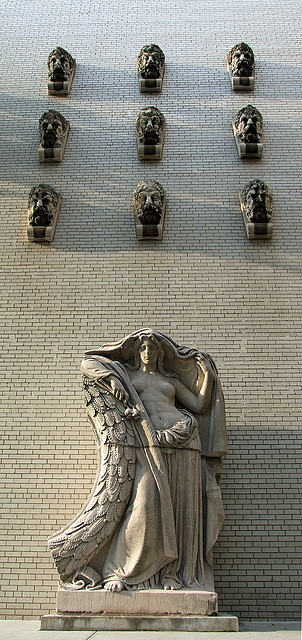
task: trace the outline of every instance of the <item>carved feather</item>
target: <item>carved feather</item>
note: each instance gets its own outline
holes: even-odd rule
[[[83,381],[87,409],[93,423],[100,448],[101,457],[99,477],[85,508],[73,522],[63,530],[54,535],[48,542],[49,547],[58,571],[63,581],[70,579],[74,573],[85,566],[100,551],[102,547],[114,533],[123,515],[129,500],[132,488],[135,469],[135,439],[132,420],[132,408],[125,413],[126,408],[124,403],[119,400],[112,394],[111,389],[104,381],[93,381],[84,376]]]

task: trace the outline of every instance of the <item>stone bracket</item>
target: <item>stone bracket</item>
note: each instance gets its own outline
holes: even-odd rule
[[[234,126],[233,127],[234,136],[238,152],[239,158],[256,158],[261,159],[263,152],[263,143],[243,143],[240,139],[238,135],[236,134]]]
[[[162,89],[163,78],[164,74],[164,67],[163,67],[160,78],[154,78],[146,79],[141,76],[141,74],[139,74],[139,84],[140,92],[143,93],[160,93]]]
[[[272,238],[273,230],[273,223],[270,222],[266,223],[253,223],[249,221],[244,210],[243,206],[241,205],[242,216],[246,232],[247,238],[250,240],[265,239],[269,240]]]
[[[64,155],[70,128],[70,123],[68,122],[67,128],[63,137],[61,145],[58,147],[53,147],[47,148],[40,145],[38,151],[39,163],[45,163],[62,162]]]
[[[48,94],[51,95],[57,95],[59,96],[68,95],[70,92],[72,84],[75,71],[76,64],[76,60],[74,58],[74,62],[68,80],[65,81],[55,82],[48,81]]]
[[[162,156],[163,148],[163,144],[150,145],[146,145],[137,143],[137,147],[138,155],[139,160],[147,160],[156,161],[161,160]]]
[[[230,79],[231,85],[233,91],[250,91],[254,90],[255,77],[253,76],[246,77],[242,76],[234,76],[232,73],[228,63],[228,58],[226,58],[227,62],[227,67]]]

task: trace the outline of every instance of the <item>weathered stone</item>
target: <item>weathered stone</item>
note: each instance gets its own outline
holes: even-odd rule
[[[39,162],[44,163],[61,162],[63,158],[68,136],[70,126],[68,121],[58,112],[54,110],[49,110],[42,115],[39,121],[40,144],[39,151]]]
[[[61,203],[61,195],[56,192],[50,185],[41,184],[32,188],[29,195],[28,206],[28,219],[29,225],[27,228],[27,234],[30,242],[51,242],[54,236],[56,225]]]
[[[162,113],[154,105],[149,107],[146,107],[139,112],[136,121],[136,135],[138,154],[139,160],[160,160],[162,157],[165,129],[165,119]]]
[[[76,62],[74,58],[67,51],[60,47],[56,47],[48,56],[48,91],[49,95],[65,95],[69,94],[71,87],[75,70]]]
[[[138,184],[133,193],[133,202],[136,231],[137,240],[161,240],[163,235],[164,222],[166,206],[166,194],[164,188],[156,181],[151,181],[142,180]]]
[[[165,55],[159,46],[155,44],[151,44],[143,46],[138,56],[137,63],[137,69],[139,76],[139,81],[140,91],[144,93],[159,93],[162,88],[162,84],[165,66]]]
[[[252,49],[246,43],[242,42],[235,45],[227,54],[227,63],[232,89],[235,90],[245,91],[253,90],[254,86],[254,76],[255,72],[254,55]]]
[[[233,130],[238,152],[240,158],[261,158],[263,151],[262,137],[263,135],[263,119],[261,113],[253,106],[249,104],[245,107],[239,110],[233,119]]]
[[[49,547],[61,579],[58,606],[60,610],[99,612],[104,610],[116,613],[194,613],[210,615],[217,613],[217,597],[214,590],[212,550],[222,525],[223,513],[222,501],[218,483],[221,472],[221,458],[227,451],[223,397],[215,366],[210,356],[195,349],[180,346],[162,333],[149,329],[141,329],[117,342],[86,353],[82,368],[88,415],[93,425],[100,453],[99,474],[86,506],[72,522],[49,540]]]
[[[243,219],[248,239],[270,239],[273,233],[272,214],[272,192],[263,181],[256,179],[249,182],[239,193],[240,202]]]
[[[57,613],[64,613],[100,613],[150,615],[212,615],[217,613],[218,609],[217,594],[213,592],[208,592],[199,590],[169,590],[155,589],[132,591],[124,590],[118,593],[103,589],[97,590],[80,590],[70,591],[60,588],[57,594]]]

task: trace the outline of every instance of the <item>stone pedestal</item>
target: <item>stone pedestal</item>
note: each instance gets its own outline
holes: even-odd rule
[[[172,631],[238,631],[238,620],[235,616],[223,615],[217,615],[217,594],[213,592],[183,590],[175,591],[154,590],[146,591],[124,591],[120,593],[109,592],[102,590],[67,591],[59,588],[57,596],[57,614],[43,617],[41,621],[41,630],[116,630],[124,631],[137,630]]]

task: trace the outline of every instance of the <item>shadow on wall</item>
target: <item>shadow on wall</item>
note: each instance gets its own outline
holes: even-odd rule
[[[40,249],[55,251],[89,252],[105,254],[112,251],[113,234],[116,252],[127,250],[140,253],[150,250],[167,253],[188,251],[204,255],[226,258],[239,258],[248,262],[256,256],[263,264],[269,259],[271,266],[288,269],[286,258],[290,243],[291,254],[298,253],[292,238],[296,226],[294,213],[299,205],[299,162],[293,147],[280,149],[280,140],[295,140],[299,116],[296,112],[294,121],[287,111],[287,123],[279,101],[275,108],[279,118],[271,123],[264,111],[265,127],[264,137],[265,149],[263,161],[239,161],[231,129],[231,119],[243,99],[256,101],[257,92],[240,97],[230,90],[227,68],[191,67],[169,63],[163,92],[157,96],[140,95],[135,71],[109,70],[90,65],[78,65],[71,94],[68,99],[50,98],[46,95],[46,74],[43,86],[45,97],[31,99],[2,94],[9,123],[2,135],[6,144],[10,141],[10,159],[3,172],[3,190],[11,205],[10,194],[23,194],[18,213],[19,242],[25,239],[26,200],[31,186],[43,182],[51,185],[64,196],[55,238],[50,248]],[[138,180],[147,177],[160,180],[167,191],[167,214],[163,241],[160,245],[137,243],[134,236],[134,226],[131,197]],[[252,243],[246,239],[239,206],[238,191],[253,177],[264,178],[273,191],[274,237],[270,243]],[[163,160],[153,166],[138,161],[135,142],[135,118],[140,107],[150,101],[158,103],[167,118],[167,131]],[[38,120],[42,112],[49,107],[56,107],[70,120],[71,129],[63,163],[57,166],[40,166],[37,158],[38,136]],[[281,160],[276,167],[274,155],[278,153],[292,155],[292,172],[284,184],[283,165]],[[278,253],[284,250],[284,266],[274,259],[274,248],[279,229],[283,247],[277,246]],[[287,66],[269,65],[271,76],[287,71]],[[221,94],[211,95],[214,75],[216,83],[221,83]],[[180,107],[178,114],[173,114],[173,91]],[[300,68],[288,81],[295,87]],[[291,234],[285,233],[288,229],[288,211],[292,215]],[[179,96],[180,84],[187,92],[181,103]],[[113,84],[120,88],[114,96]],[[89,75],[89,87],[84,82]],[[28,150],[24,160],[24,146]],[[272,89],[276,100],[274,83]]]
[[[215,585],[218,592],[221,611],[229,611],[245,619],[253,618],[274,619],[278,610],[278,619],[300,619],[300,606],[298,601],[288,611],[287,600],[298,588],[300,568],[297,563],[300,545],[300,530],[299,521],[300,515],[298,477],[301,466],[301,433],[297,430],[267,430],[260,427],[252,430],[243,428],[229,432],[230,455],[225,459],[221,483],[225,512],[225,521],[215,549]],[[229,588],[232,593],[232,601],[223,595]],[[293,494],[293,478],[297,481],[297,492]]]

